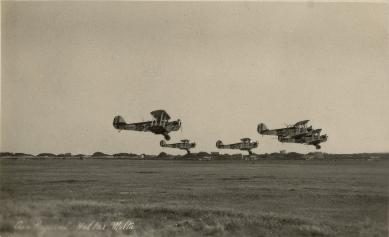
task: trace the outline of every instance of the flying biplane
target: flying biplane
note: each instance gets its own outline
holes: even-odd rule
[[[163,140],[160,141],[160,146],[163,147],[177,148],[183,150],[184,150],[188,153],[186,154],[190,154],[190,149],[195,147],[196,145],[196,143],[190,143],[189,140],[185,139],[184,139],[180,141],[182,142],[170,144],[168,144]]]
[[[258,147],[258,142],[256,141],[251,142],[251,139],[249,138],[243,138],[242,137],[241,142],[227,145],[223,144],[222,141],[218,140],[216,143],[216,147],[219,149],[236,149],[248,151],[250,155],[254,153],[250,150]]]
[[[155,134],[159,134],[163,135],[166,140],[170,140],[170,136],[168,135],[170,132],[179,130],[181,126],[181,122],[180,118],[175,121],[169,121],[170,117],[165,110],[156,110],[151,112],[151,114],[154,118],[153,120],[144,122],[132,123],[128,123],[119,115],[114,117],[113,124],[114,128],[120,130],[118,131],[125,130],[131,130],[136,131],[151,132]]]
[[[277,136],[279,141],[283,143],[297,143],[309,145],[315,145],[316,149],[320,149],[321,147],[319,144],[327,141],[328,135],[320,135],[322,129],[313,129],[312,126],[307,126],[308,120],[304,120],[298,122],[293,125],[290,125],[285,128],[275,129],[268,129],[264,123],[260,123],[257,128],[258,133],[262,135],[273,135]]]

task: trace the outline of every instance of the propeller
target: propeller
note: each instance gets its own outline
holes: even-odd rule
[[[182,134],[183,129],[182,122],[179,118],[177,121],[178,121],[178,125],[180,126],[180,131]]]

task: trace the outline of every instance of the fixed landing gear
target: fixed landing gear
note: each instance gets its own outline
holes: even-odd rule
[[[167,134],[162,135],[164,136],[165,140],[169,141],[170,140],[170,136]]]
[[[319,145],[315,145],[315,147],[317,150],[321,149],[321,146]]]

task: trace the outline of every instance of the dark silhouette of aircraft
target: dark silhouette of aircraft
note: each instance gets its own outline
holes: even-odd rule
[[[241,150],[248,151],[250,155],[254,153],[250,150],[258,147],[258,142],[256,141],[251,142],[251,139],[249,138],[243,138],[242,137],[241,142],[232,144],[225,145],[221,140],[218,140],[216,143],[216,147],[219,149],[237,149]]]
[[[293,125],[290,125],[285,128],[275,129],[268,129],[264,123],[260,123],[257,128],[258,133],[262,135],[273,135],[277,136],[279,141],[283,143],[297,143],[309,145],[315,145],[316,149],[320,149],[321,147],[319,144],[327,141],[328,137],[327,135],[320,135],[322,129],[313,129],[312,126],[307,126],[308,120],[304,120],[298,122]]]
[[[170,136],[168,135],[170,132],[179,130],[181,126],[181,122],[180,118],[175,121],[169,121],[170,117],[165,110],[156,110],[151,112],[151,114],[154,118],[153,120],[144,122],[132,123],[126,123],[123,117],[119,115],[114,117],[113,124],[114,128],[120,130],[118,131],[125,130],[131,130],[136,131],[151,132],[155,134],[159,134],[163,135],[166,140],[170,140]]]
[[[195,147],[196,145],[196,143],[190,143],[189,140],[185,139],[184,139],[180,141],[182,142],[170,144],[168,144],[163,140],[160,141],[160,146],[163,147],[177,148],[183,150],[184,150],[188,153],[186,154],[190,154],[190,149]]]

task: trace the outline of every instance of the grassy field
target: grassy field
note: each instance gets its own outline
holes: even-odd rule
[[[208,161],[106,160],[2,160],[0,174],[1,183],[0,202],[0,236],[215,236],[388,236],[388,175],[389,161],[346,160],[340,161]]]

